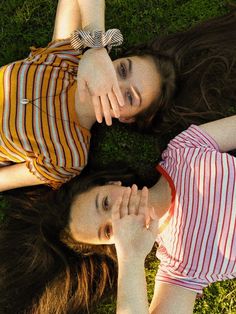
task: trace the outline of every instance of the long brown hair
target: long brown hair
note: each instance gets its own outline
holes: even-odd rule
[[[114,245],[91,245],[76,242],[71,236],[68,227],[71,206],[76,196],[98,185],[103,185],[110,180],[122,180],[124,184],[129,185],[136,181],[135,175],[123,175],[118,171],[108,175],[104,172],[90,174],[86,168],[80,176],[75,178],[65,185],[58,191],[53,191],[46,187],[31,187],[7,192],[5,197],[9,203],[4,210],[6,217],[0,227],[0,314],[7,314],[52,314],[56,313],[60,314],[87,313],[108,290],[110,295],[116,291],[117,274],[116,255]]]
[[[233,111],[232,107],[236,102],[236,57],[235,53],[236,49],[236,11],[234,6],[231,13],[201,23],[187,31],[174,34],[160,36],[150,43],[133,48],[128,54],[139,55],[143,51],[142,55],[149,55],[155,60],[162,80],[161,87],[161,94],[153,106],[157,108],[144,112],[138,115],[136,121],[139,127],[150,131],[154,131],[163,134],[170,133],[169,139],[193,123],[198,124],[214,120],[231,115]]]

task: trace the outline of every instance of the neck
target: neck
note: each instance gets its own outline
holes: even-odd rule
[[[95,115],[94,108],[91,101],[91,97],[86,97],[85,101],[81,102],[79,99],[77,91],[77,89],[76,88],[75,97],[75,110],[76,114],[81,126],[90,130],[92,126],[96,121],[96,117]]]
[[[162,175],[156,184],[150,189],[149,190],[149,196],[150,204],[154,209],[151,214],[152,218],[155,219],[159,219],[167,212],[171,205],[171,189],[168,182],[164,176]]]

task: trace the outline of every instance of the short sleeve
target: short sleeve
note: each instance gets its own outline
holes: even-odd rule
[[[206,133],[196,125],[191,125],[189,128],[178,135],[172,140],[169,142],[168,147],[169,149],[188,148],[203,148],[213,150],[220,151],[218,145],[213,138],[212,138]]]
[[[82,56],[80,52],[73,49],[73,48],[70,44],[70,40],[65,39],[63,40],[57,40],[49,43],[46,47],[42,48],[30,47],[31,51],[29,55],[25,60],[25,63],[29,63],[49,65],[61,67],[61,68],[66,67],[78,67],[79,61]]]
[[[70,180],[74,177],[74,176],[79,175],[83,168],[83,166],[76,170],[74,169],[67,169],[63,167],[60,167],[51,163],[47,162],[42,158],[38,157],[39,158],[31,158],[33,159],[26,161],[26,165],[30,172],[35,175],[38,179],[42,180],[45,184],[53,188],[54,189],[58,189],[61,185]]]
[[[169,284],[175,285],[195,292],[199,294],[203,294],[203,289],[207,287],[209,283],[207,283],[202,280],[198,278],[193,278],[187,277],[182,274],[176,273],[172,270],[164,269],[160,263],[159,267],[155,280],[157,282],[163,282]]]

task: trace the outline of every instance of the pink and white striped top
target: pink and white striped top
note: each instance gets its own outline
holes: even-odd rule
[[[171,141],[162,156],[163,160],[158,167],[168,180],[171,180],[172,192],[175,196],[174,205],[171,211],[172,215],[167,226],[157,237],[158,247],[156,256],[161,262],[157,273],[156,280],[190,289],[198,293],[210,283],[223,280],[236,278],[236,158],[226,153],[221,153],[217,144],[213,139],[196,126],[192,125],[189,129],[181,133]]]

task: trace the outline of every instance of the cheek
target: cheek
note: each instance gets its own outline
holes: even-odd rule
[[[120,117],[123,118],[128,118],[132,117],[133,112],[129,105],[124,105],[126,106],[120,107]]]

